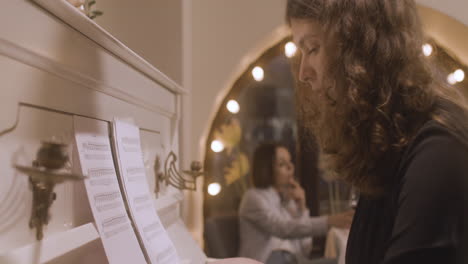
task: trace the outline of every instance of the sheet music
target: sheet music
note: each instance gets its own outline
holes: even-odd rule
[[[75,116],[74,120],[75,138],[81,171],[85,175],[89,177],[84,180],[88,198],[99,234],[100,234],[106,255],[110,264],[147,263],[129,219],[121,193],[114,165],[111,149],[109,134],[108,123],[101,121]]]
[[[176,250],[165,230],[157,214],[154,206],[153,197],[150,191],[146,176],[141,148],[140,133],[139,128],[134,125],[119,121],[114,121],[113,126],[113,139],[118,159],[119,175],[124,187],[124,191],[129,208],[131,216],[135,224],[140,239],[152,264],[175,264],[179,262]]]

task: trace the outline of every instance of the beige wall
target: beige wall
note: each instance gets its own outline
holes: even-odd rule
[[[104,15],[96,18],[96,22],[126,45],[176,82],[182,85],[182,0],[97,0],[96,8],[104,12]]]
[[[434,0],[419,0],[420,7],[419,10],[426,33],[451,53],[458,57],[463,63],[468,64],[468,49],[466,44],[468,43],[468,16],[461,16],[462,13],[468,12],[468,1],[464,0],[432,1]]]
[[[464,0],[416,0],[417,4],[429,7],[447,15],[451,17],[468,26],[468,18],[467,14],[468,10],[468,1]]]

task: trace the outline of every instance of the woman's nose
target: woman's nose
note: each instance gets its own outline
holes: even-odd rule
[[[306,82],[305,71],[303,63],[301,62],[299,69],[299,76],[298,76],[300,81],[304,83]]]
[[[305,61],[304,60],[304,56],[302,56],[301,60],[301,64],[299,64],[299,81],[303,82],[307,82],[307,66]]]
[[[301,58],[301,62],[299,68],[299,75],[298,77],[301,82],[306,83],[312,79],[314,75],[314,71],[310,64],[303,58]]]

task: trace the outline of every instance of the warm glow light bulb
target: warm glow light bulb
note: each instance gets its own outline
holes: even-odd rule
[[[233,100],[229,100],[226,106],[229,112],[233,113],[234,114],[238,113],[240,109],[240,107],[237,101]]]
[[[220,184],[215,182],[216,183],[212,183],[208,185],[208,192],[211,196],[215,196],[219,194],[221,190],[221,186]]]
[[[256,81],[260,81],[259,82],[263,80],[264,78],[264,71],[261,67],[257,66],[252,70],[252,73],[253,77]]]
[[[447,78],[447,82],[452,85],[456,84],[457,82],[456,78],[455,80],[455,76],[452,72],[451,74],[449,74]]]
[[[425,43],[427,44],[425,44],[422,46],[423,52],[423,53],[425,56],[429,56],[431,55],[433,51],[433,47],[429,44]]]
[[[454,79],[458,82],[462,82],[464,80],[465,76],[465,74],[463,70],[459,69],[457,70],[453,73],[454,77]]]
[[[220,152],[224,150],[224,145],[221,141],[217,140],[213,140],[215,141],[212,141],[211,146],[212,151],[216,152],[216,153]]]
[[[296,45],[292,42],[288,42],[287,44],[286,42],[285,49],[285,55],[289,58],[293,57],[296,53],[297,49]]]

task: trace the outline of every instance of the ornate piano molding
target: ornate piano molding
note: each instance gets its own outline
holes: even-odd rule
[[[72,69],[69,67],[45,57],[31,50],[25,48],[15,43],[10,42],[4,39],[0,38],[0,54],[22,63],[55,75],[66,80],[73,82],[93,90],[101,92],[129,103],[133,105],[137,105],[149,110],[160,114],[170,118],[175,118],[176,113],[167,110],[153,103],[148,102],[134,96],[130,93],[123,92],[122,90],[99,81],[92,77]]]
[[[172,92],[178,94],[186,94],[189,92],[173,81],[164,74],[126,46],[93,21],[80,12],[75,8],[64,0],[58,0],[54,1],[46,0],[32,0],[48,11],[101,46],[139,71]]]

